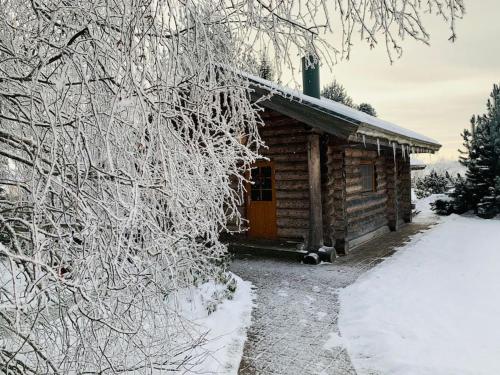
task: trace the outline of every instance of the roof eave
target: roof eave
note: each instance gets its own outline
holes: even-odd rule
[[[363,123],[359,125],[357,133],[363,135],[374,138],[386,139],[390,142],[395,142],[401,145],[408,145],[408,146],[420,149],[420,152],[425,153],[434,153],[440,150],[442,146],[438,143],[407,136],[373,127],[369,124]]]
[[[385,139],[390,143],[395,142],[402,145],[407,145],[415,148],[424,153],[435,153],[442,147],[439,143],[416,138],[387,130],[359,121],[301,99],[301,98],[264,85],[249,78],[253,90],[252,96],[262,107],[274,110],[312,127],[320,129],[327,133],[346,139],[352,139],[357,134],[363,135],[379,139]]]
[[[353,120],[344,117],[320,107],[316,106],[292,96],[286,97],[278,94],[274,96],[272,90],[263,87],[259,85],[252,85],[253,95],[256,100],[261,100],[258,104],[266,108],[274,110],[285,115],[312,127],[320,129],[330,134],[346,139],[358,130],[358,123]],[[271,94],[271,96],[262,100],[262,98]]]

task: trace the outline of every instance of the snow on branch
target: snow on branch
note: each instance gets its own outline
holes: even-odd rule
[[[373,45],[381,34],[388,45],[398,50],[397,41],[408,35],[425,41],[429,38],[420,22],[421,1],[349,0],[276,1],[272,0],[204,1],[127,0],[123,1],[3,0],[0,9],[0,262],[0,372],[8,374],[105,373],[189,370],[199,359],[191,353],[205,338],[188,334],[190,323],[167,300],[181,290],[219,276],[226,250],[218,235],[228,228],[228,220],[240,223],[239,211],[246,172],[256,159],[261,143],[257,129],[261,124],[258,105],[253,102],[247,81],[222,66],[246,67],[243,55],[268,42],[283,62],[292,48],[318,53],[328,44],[320,37],[323,31],[334,27],[329,9],[334,10],[345,38],[338,50],[349,51],[353,34],[358,30]],[[428,4],[449,21],[454,34],[454,21],[464,13],[462,0],[428,0]]]

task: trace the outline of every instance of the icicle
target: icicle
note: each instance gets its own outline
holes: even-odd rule
[[[396,143],[394,142],[392,143],[393,149],[393,155],[394,163],[396,163]]]
[[[366,148],[366,138],[364,133],[362,136],[363,143],[365,148]]]
[[[378,156],[380,156],[380,142],[378,138],[377,139],[377,144]]]
[[[404,160],[406,161],[406,158],[405,145],[402,144],[401,146],[403,159]]]

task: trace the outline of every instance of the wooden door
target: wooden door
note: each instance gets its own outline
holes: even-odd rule
[[[254,184],[249,184],[247,188],[247,219],[249,222],[249,228],[248,235],[257,238],[265,238],[269,239],[276,238],[277,234],[276,211],[275,176],[273,162],[258,162],[251,171],[251,180]]]

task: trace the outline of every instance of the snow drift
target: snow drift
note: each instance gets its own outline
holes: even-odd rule
[[[409,375],[500,374],[500,220],[487,220],[453,215],[443,219],[441,224],[422,235],[418,235],[411,243],[351,285],[340,292],[341,308],[339,327],[348,351],[359,374]]]

